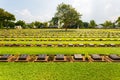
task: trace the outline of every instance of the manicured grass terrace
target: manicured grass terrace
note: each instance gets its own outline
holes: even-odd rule
[[[77,54],[75,53],[81,54],[79,53],[87,54],[91,54],[95,53],[100,54],[111,54],[112,53],[116,54],[120,54],[120,47],[95,47],[97,48],[91,47],[0,47],[0,54]]]
[[[68,43],[73,44],[120,44],[120,41],[0,41],[1,44],[70,44]]]
[[[65,62],[67,63],[0,63],[0,80],[120,80],[120,64],[118,63],[80,63],[78,62],[74,63],[69,63]]]

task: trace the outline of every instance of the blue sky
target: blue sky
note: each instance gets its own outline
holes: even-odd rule
[[[67,4],[69,4],[73,6],[73,7],[77,9],[76,10],[82,14],[82,18],[80,18],[84,21],[90,22],[88,21],[93,20],[94,20],[98,23],[102,23],[106,20],[116,21],[114,20],[116,20],[119,15],[120,17],[120,0],[0,0],[0,8],[2,8],[14,14],[15,15],[17,20],[23,20],[27,22],[28,23],[32,22],[33,21],[49,21],[54,15],[55,14],[57,5],[63,2]]]

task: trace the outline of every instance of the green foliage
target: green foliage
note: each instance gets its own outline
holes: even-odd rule
[[[34,22],[27,24],[28,29],[29,28],[32,28],[33,29],[35,25],[34,26]]]
[[[116,23],[120,21],[120,17],[118,17],[118,20],[117,18]]]
[[[89,24],[89,28],[95,28],[97,25],[94,20],[91,20]]]
[[[21,20],[19,20],[14,24],[17,26],[21,26],[22,28],[26,28],[26,24],[25,21]]]
[[[118,17],[118,19],[116,21],[117,27],[120,27],[120,17]]]
[[[89,23],[87,22],[83,22],[84,27],[87,28],[89,27]]]
[[[76,8],[74,8],[70,5],[62,3],[63,4],[59,4],[57,8],[57,13],[56,11],[55,17],[56,17],[65,24],[64,25],[63,27],[66,28],[67,31],[68,26],[70,26],[77,23],[77,22],[80,18],[81,17],[80,13],[79,13],[74,9]]]
[[[51,26],[53,26],[57,25],[58,27],[58,21],[59,21],[58,17],[53,17],[51,21],[50,20]]]
[[[12,14],[8,12],[1,8],[0,9],[0,28],[4,28],[4,27],[8,28],[10,25],[11,27],[12,21],[15,21],[15,16]]]
[[[112,28],[113,27],[113,23],[110,21],[105,21],[103,25],[105,29],[106,28]]]
[[[29,24],[26,25],[30,28],[42,28],[43,27],[43,23],[38,21],[34,21],[36,22],[33,22]]]
[[[84,28],[84,24],[83,24],[82,20],[78,20],[75,25],[77,29],[78,28]]]
[[[120,27],[120,21],[118,21],[117,24],[118,27]]]
[[[15,25],[15,23],[13,22],[8,22],[8,27],[14,29]]]
[[[41,28],[43,25],[44,24],[38,21],[35,21],[34,24],[36,27],[37,28]]]
[[[48,22],[44,22],[43,25],[44,28],[48,28],[49,27]]]

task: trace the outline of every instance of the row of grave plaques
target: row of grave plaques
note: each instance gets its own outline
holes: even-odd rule
[[[0,55],[0,62],[120,62],[120,56],[117,54],[103,55],[105,54],[92,54],[88,55],[82,54],[76,54],[69,56],[63,54],[49,55],[44,54],[32,55],[24,54],[18,55],[6,54],[2,54],[4,55]]]
[[[109,39],[103,39],[105,38],[98,39],[92,38],[94,39],[82,39],[84,38],[80,39],[73,38],[69,39],[58,39],[54,38],[48,39],[50,38],[40,39],[22,39],[18,40],[14,38],[12,39],[7,38],[9,39],[7,39],[2,39],[4,38],[0,39],[0,41],[120,41],[119,37],[117,40],[116,38],[114,39],[115,38]]]
[[[119,38],[120,36],[110,36],[110,37],[107,36],[50,36],[48,37],[48,36],[13,36],[13,37],[12,36],[0,36],[0,38]],[[60,40],[58,39],[58,41]],[[87,40],[87,39],[84,39]],[[95,40],[95,39],[94,40]],[[104,39],[105,40],[105,39]],[[106,40],[107,40],[107,39]]]
[[[12,47],[16,46],[14,47],[18,47],[23,46],[21,47],[25,46],[28,47],[32,46],[45,47],[120,47],[120,44],[0,44],[0,46]]]
[[[63,33],[59,35],[54,35],[56,34],[51,35],[47,34],[45,36],[45,32],[44,34],[38,35],[39,34],[35,35],[24,35],[18,34],[20,35],[14,34],[18,36],[11,35],[13,36],[9,35],[4,34],[6,35],[0,35],[0,38],[119,38],[120,36],[119,34],[115,35],[108,35],[110,36],[106,35],[93,35],[95,34],[91,35],[70,35],[72,34],[68,35],[62,35],[65,33]],[[100,34],[101,34],[101,33],[100,32]]]

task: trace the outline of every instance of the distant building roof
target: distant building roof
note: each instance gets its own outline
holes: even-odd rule
[[[98,26],[95,27],[97,28],[103,28],[103,26],[102,25],[98,25]]]

